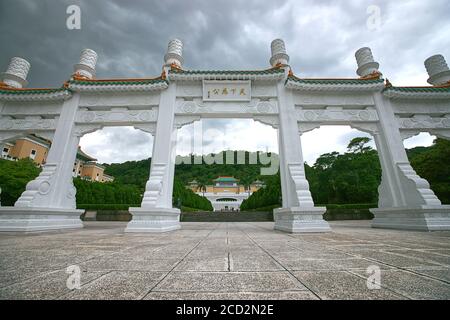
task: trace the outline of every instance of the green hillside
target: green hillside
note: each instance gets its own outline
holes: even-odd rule
[[[334,152],[321,155],[313,166],[305,166],[306,174],[314,200],[318,204],[368,204],[377,203],[378,193],[377,189],[380,182],[381,172],[377,151],[367,147],[367,138],[356,138],[349,144],[348,151],[343,154]],[[195,209],[211,210],[210,203],[204,198],[184,188],[187,183],[195,179],[201,184],[212,184],[212,180],[220,175],[233,176],[239,179],[242,184],[247,185],[257,179],[265,181],[267,187],[255,193],[243,203],[242,208],[247,209],[275,206],[279,205],[281,198],[279,175],[261,175],[260,169],[269,165],[203,164],[180,164],[176,166],[174,188],[174,204]],[[98,205],[123,207],[139,205],[148,179],[151,159],[137,161],[130,161],[120,164],[105,165],[105,173],[115,177],[115,181],[111,183],[88,182],[77,178],[74,182],[77,188],[77,204],[87,207]],[[450,141],[437,138],[432,146],[414,148],[407,151],[411,164],[418,174],[429,181],[433,190],[443,203],[450,204]],[[40,171],[29,158],[16,162],[0,159],[0,186],[2,190],[1,198],[3,206],[11,206],[25,189],[26,183],[36,177]],[[245,152],[246,162],[257,154]]]

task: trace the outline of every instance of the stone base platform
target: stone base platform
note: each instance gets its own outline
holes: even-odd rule
[[[129,212],[133,215],[132,220],[128,224],[124,232],[133,232],[158,233],[172,231],[177,230],[181,228],[180,221],[180,210],[172,208],[171,209],[163,208],[147,208],[135,207],[133,208],[129,208]]]
[[[424,206],[421,208],[384,208],[372,209],[370,210],[375,216],[372,222],[372,228],[380,228],[404,230],[429,231],[439,231],[450,230],[450,205],[445,205],[443,206]]]
[[[327,209],[323,207],[313,207],[311,208],[283,208],[274,210],[274,215],[275,227],[273,229],[291,233],[309,233],[330,232],[331,229],[327,221],[323,220],[323,215]]]
[[[0,207],[0,232],[32,232],[55,231],[66,229],[74,229],[83,228],[83,224],[79,216],[84,213],[84,210],[68,209],[44,208],[9,207]]]

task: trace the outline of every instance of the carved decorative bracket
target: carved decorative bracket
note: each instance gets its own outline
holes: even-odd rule
[[[200,115],[176,115],[174,121],[174,128],[181,128],[186,125],[193,123],[196,121],[198,121],[201,119]]]
[[[102,123],[106,125],[122,124],[130,124],[146,122],[153,122],[157,121],[157,113],[158,113],[156,108],[148,110],[129,110],[125,108],[116,108],[109,111],[79,111],[76,117],[76,123]]]

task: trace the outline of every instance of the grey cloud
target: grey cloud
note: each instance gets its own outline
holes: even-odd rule
[[[73,64],[77,62],[81,48],[90,47],[99,53],[98,77],[146,77],[159,75],[167,42],[170,38],[179,37],[184,41],[186,67],[202,69],[220,68],[239,69],[267,68],[270,54],[270,41],[278,36],[285,39],[293,70],[301,76],[354,76],[356,67],[353,55],[355,50],[364,45],[370,45],[386,76],[397,79],[404,73],[410,73],[412,68],[426,80],[422,61],[428,56],[440,51],[450,59],[449,50],[450,39],[446,32],[450,26],[448,15],[450,4],[447,0],[436,0],[432,3],[420,1],[324,1],[302,0],[261,2],[256,0],[250,1],[176,1],[66,0],[1,0],[0,20],[4,29],[9,30],[0,34],[2,49],[0,53],[0,67],[5,68],[10,57],[17,55],[25,57],[33,63],[29,79],[31,86],[58,86],[71,75]],[[69,4],[78,4],[82,11],[82,30],[69,30],[65,27],[66,9]],[[370,31],[366,26],[368,5],[379,5],[382,15],[382,28],[378,31]]]
[[[334,0],[283,0],[271,1],[205,0],[175,1],[137,0],[131,1],[111,0],[0,0],[0,18],[2,30],[7,31],[0,33],[0,71],[4,70],[12,56],[22,56],[31,62],[32,66],[29,76],[30,87],[58,87],[69,78],[83,48],[92,48],[99,53],[97,76],[101,78],[124,77],[151,77],[160,75],[164,55],[169,39],[176,37],[184,42],[185,67],[192,69],[261,69],[269,67],[270,43],[274,38],[284,38],[291,60],[291,66],[297,75],[307,77],[355,77],[356,64],[353,53],[362,46],[370,46],[382,72],[395,84],[425,84],[427,77],[423,64],[424,59],[433,54],[442,53],[450,61],[450,37],[448,37],[450,4],[448,0],[421,1],[355,0],[338,1]],[[68,30],[66,26],[66,7],[77,3],[82,9],[82,30]],[[366,26],[368,15],[366,11],[369,5],[377,5],[381,8],[382,21],[381,30],[371,31]],[[215,120],[204,124],[205,129],[231,126],[227,120]],[[135,146],[142,146],[144,142],[138,137],[132,136],[140,141]],[[116,151],[107,149],[112,155]]]

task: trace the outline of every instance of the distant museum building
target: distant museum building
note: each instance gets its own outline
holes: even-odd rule
[[[25,158],[29,158],[33,160],[37,166],[41,167],[46,163],[48,152],[51,146],[51,141],[35,135],[29,134],[14,141],[5,143],[2,147],[2,151],[1,158],[4,159],[14,161]],[[79,146],[73,168],[73,177],[80,177],[85,180],[103,182],[113,182],[115,178],[104,173],[104,167],[98,164],[96,159],[83,152]]]
[[[214,184],[212,185],[201,185],[195,180],[189,182],[188,188],[197,194],[206,197],[212,204],[214,211],[239,211],[243,200],[247,199],[252,193],[257,191],[262,187],[264,187],[264,182],[257,180],[248,186],[239,184],[239,180],[233,177],[225,176],[221,176],[213,180]]]

